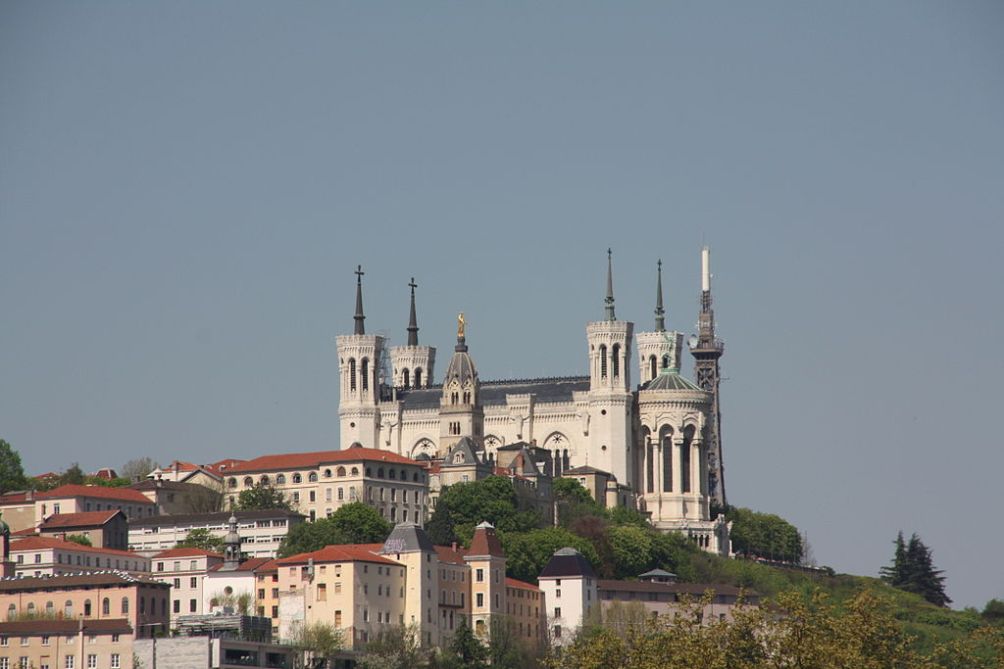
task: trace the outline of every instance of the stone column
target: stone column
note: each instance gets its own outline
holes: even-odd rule
[[[674,491],[681,494],[683,490],[683,483],[682,460],[681,453],[686,441],[681,434],[678,438],[674,436],[673,443],[673,465]]]

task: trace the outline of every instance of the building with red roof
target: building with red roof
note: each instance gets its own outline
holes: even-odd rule
[[[117,509],[51,515],[40,524],[37,531],[39,535],[66,539],[67,536],[74,535],[82,536],[90,540],[92,546],[122,550],[128,550],[128,522],[123,512]]]
[[[236,504],[241,492],[260,484],[270,486],[283,493],[294,509],[313,519],[329,516],[341,506],[353,502],[363,502],[372,506],[391,522],[409,522],[424,523],[428,513],[428,475],[422,463],[384,450],[354,446],[343,450],[290,453],[266,455],[235,464],[228,469],[225,479],[225,489],[230,503]]]
[[[66,484],[49,491],[34,494],[35,510],[35,524],[39,525],[52,515],[108,510],[121,510],[129,520],[152,516],[155,512],[156,505],[140,492],[127,488],[92,485]]]
[[[110,570],[118,570],[136,574],[149,575],[151,563],[149,558],[127,551],[83,545],[51,536],[28,536],[11,541],[10,552],[10,559],[14,562],[15,574],[19,576],[47,576]]]

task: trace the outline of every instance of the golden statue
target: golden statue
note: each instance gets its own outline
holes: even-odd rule
[[[462,312],[458,314],[458,325],[457,334],[458,338],[465,338],[465,326],[466,324],[464,316]]]

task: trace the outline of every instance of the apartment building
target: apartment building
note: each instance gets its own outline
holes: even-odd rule
[[[106,548],[87,546],[53,537],[41,536],[28,536],[11,542],[10,546],[9,559],[14,562],[15,575],[37,577],[100,571],[105,570],[117,570],[138,575],[150,575],[150,559],[132,552]]]
[[[290,528],[305,521],[305,516],[296,512],[279,509],[157,516],[129,522],[129,550],[148,555],[170,549],[186,538],[192,529],[207,529],[212,535],[224,539],[228,531],[228,521],[231,515],[236,516],[242,541],[241,550],[244,555],[251,558],[273,558]]]
[[[170,621],[173,628],[179,617],[185,615],[196,615],[208,612],[205,608],[205,603],[210,597],[205,588],[207,575],[211,570],[221,567],[225,559],[221,554],[200,549],[190,548],[174,548],[156,554],[151,558],[154,570],[152,578],[171,585]]]
[[[25,620],[0,622],[0,669],[47,669],[82,668],[133,669],[132,659],[133,629],[126,618],[106,618],[102,619],[58,620]]]
[[[94,573],[20,578],[0,580],[0,611],[5,611],[7,621],[34,617],[45,618],[47,623],[53,620],[71,620],[76,626],[82,619],[85,625],[94,620],[125,619],[137,639],[167,632],[169,619],[168,606],[170,585],[119,571],[103,571]]]
[[[366,502],[393,523],[404,522],[424,523],[428,513],[428,476],[422,464],[409,458],[387,451],[354,445],[345,450],[268,455],[232,465],[226,477],[225,490],[229,503],[235,505],[242,490],[250,489],[259,484],[271,486],[283,493],[296,510],[312,519],[329,516],[343,504],[359,501]]]
[[[108,510],[121,510],[129,521],[155,515],[157,505],[138,491],[127,488],[117,488],[92,485],[67,484],[45,492],[34,494],[35,518],[36,527],[52,515]]]
[[[536,586],[505,577],[505,558],[492,526],[485,522],[477,527],[471,548],[434,546],[425,531],[414,523],[398,523],[384,544],[329,546],[321,550],[280,559],[256,570],[258,615],[271,616],[276,633],[285,640],[297,625],[322,622],[342,629],[348,648],[358,650],[382,631],[401,625],[415,625],[424,646],[446,644],[456,628],[465,623],[486,639],[496,624],[509,625],[516,635],[530,643],[543,642],[546,616],[543,593]]]

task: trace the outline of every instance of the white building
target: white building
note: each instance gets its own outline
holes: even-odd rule
[[[594,607],[599,607],[598,582],[596,575],[589,563],[580,552],[572,548],[564,548],[557,550],[539,576],[538,583],[548,607],[547,613],[548,627],[554,645],[564,645],[572,640],[585,619],[592,615]]]
[[[611,500],[633,503],[649,514],[656,527],[684,531],[708,551],[726,555],[731,552],[726,523],[709,519],[711,500],[724,498],[717,413],[717,360],[723,350],[713,334],[713,319],[710,315],[710,274],[705,251],[702,284],[702,331],[691,347],[696,357],[706,342],[717,343],[705,357],[702,387],[681,375],[683,334],[665,330],[660,263],[654,329],[636,334],[634,323],[616,318],[611,263],[608,257],[604,319],[586,324],[586,376],[489,381],[480,379],[468,343],[462,314],[459,319],[456,346],[439,385],[435,374],[436,348],[419,344],[413,280],[410,317],[405,346],[389,346],[385,336],[365,332],[361,282],[362,270],[358,270],[354,333],[337,337],[340,381],[340,434],[343,447],[354,444],[417,459],[444,458],[463,437],[470,437],[485,460],[494,460],[499,447],[521,441],[548,451],[547,476],[554,476],[584,466],[610,474]],[[636,344],[640,386],[632,383],[632,357]]]
[[[251,558],[273,558],[290,528],[303,521],[305,517],[299,513],[278,509],[245,511],[159,516],[132,521],[129,526],[129,549],[138,553],[149,555],[173,548],[181,541],[185,540],[192,529],[206,529],[214,536],[224,539],[228,531],[228,521],[231,515],[236,516],[242,541],[241,549],[244,555]]]

